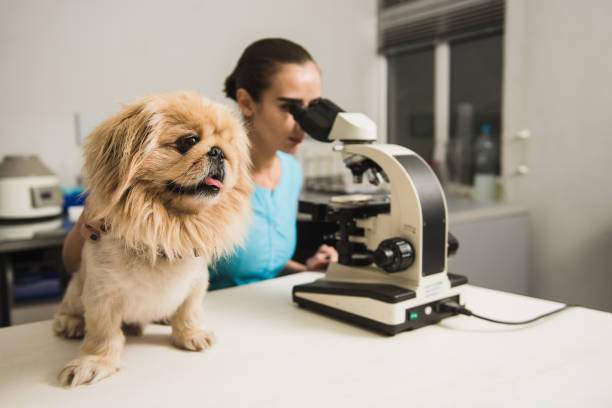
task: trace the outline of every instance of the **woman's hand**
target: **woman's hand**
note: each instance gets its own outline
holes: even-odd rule
[[[319,248],[315,254],[306,261],[306,266],[307,270],[312,271],[325,271],[327,268],[330,262],[338,262],[338,254],[334,247],[323,244]]]
[[[62,259],[65,269],[68,274],[76,273],[80,267],[82,249],[85,241],[97,242],[102,234],[108,231],[110,227],[101,220],[94,222],[89,219],[87,205],[86,206],[74,226],[69,232],[64,240],[62,251]]]
[[[96,242],[100,238],[102,234],[106,233],[111,226],[106,225],[103,219],[97,220],[97,221],[89,219],[87,211],[87,206],[85,206],[84,211],[80,218],[78,225],[80,235],[86,240],[92,242]]]

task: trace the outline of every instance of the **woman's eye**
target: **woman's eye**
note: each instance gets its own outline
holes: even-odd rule
[[[288,113],[289,109],[289,104],[282,104],[281,106],[280,104],[280,109],[284,111],[287,111]]]
[[[180,138],[176,141],[176,144],[177,150],[183,154],[190,150],[194,145],[198,143],[200,139],[198,136],[194,135],[188,135]]]

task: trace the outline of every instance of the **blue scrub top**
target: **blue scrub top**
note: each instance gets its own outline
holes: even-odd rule
[[[255,189],[251,196],[251,203],[253,211],[253,217],[244,246],[236,249],[233,255],[221,259],[209,267],[210,273],[210,290],[245,284],[272,278],[278,274],[292,257],[296,247],[296,227],[297,207],[303,179],[302,170],[299,163],[292,155],[280,152],[276,152],[282,167],[281,179],[275,189],[271,190],[255,185]]]

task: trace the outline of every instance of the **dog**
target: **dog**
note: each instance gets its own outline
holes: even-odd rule
[[[171,341],[178,348],[196,351],[206,350],[214,343],[214,334],[202,326],[202,302],[208,286],[208,264],[217,257],[224,256],[243,243],[249,221],[251,191],[249,141],[241,122],[229,108],[206,99],[197,93],[177,92],[145,97],[103,122],[89,135],[84,151],[84,168],[88,182],[87,219],[101,219],[108,230],[96,243],[84,242],[80,269],[73,276],[55,316],[53,327],[55,334],[69,338],[84,338],[80,355],[68,363],[59,374],[60,385],[71,386],[94,383],[117,372],[125,339],[122,328],[139,335],[147,323],[168,317],[172,328]]]

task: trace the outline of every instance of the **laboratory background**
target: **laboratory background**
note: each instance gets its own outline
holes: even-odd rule
[[[314,56],[322,72],[324,95],[348,111],[364,113],[377,124],[379,141],[403,145],[423,156],[436,171],[448,199],[450,229],[460,242],[460,251],[449,262],[449,271],[464,275],[474,285],[612,312],[612,186],[609,167],[612,156],[612,89],[610,77],[612,70],[612,3],[605,0],[499,0],[481,1],[409,0],[261,1],[131,0],[81,1],[73,0],[0,0],[0,156],[35,156],[56,176],[66,199],[82,185],[83,140],[98,122],[142,95],[192,89],[231,106],[221,87],[242,49],[258,38],[283,37],[301,44]],[[51,318],[60,298],[58,248],[3,251],[3,262],[11,264],[15,286],[11,320],[13,325]],[[304,192],[356,191],[349,174],[326,145],[308,139],[296,155],[304,167]],[[0,224],[0,242],[11,240],[7,225]]]

